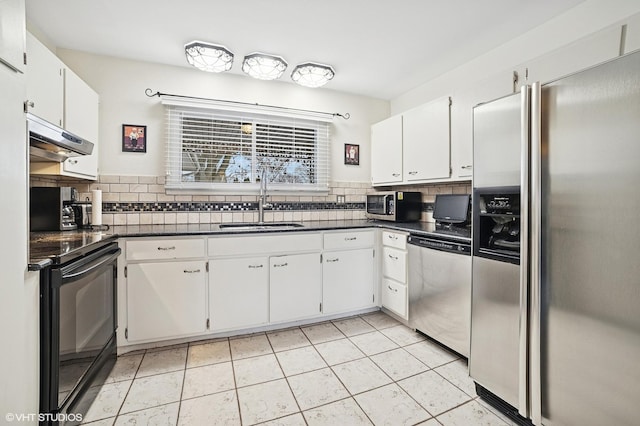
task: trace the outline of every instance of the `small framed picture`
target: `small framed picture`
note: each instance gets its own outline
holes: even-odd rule
[[[359,145],[351,144],[345,144],[344,159],[344,164],[351,165],[359,165]]]
[[[122,152],[139,152],[146,153],[147,145],[147,126],[143,125],[136,125],[122,124]]]

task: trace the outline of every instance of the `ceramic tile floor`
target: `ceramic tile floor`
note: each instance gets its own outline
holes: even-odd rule
[[[220,339],[136,352],[119,357],[115,367],[84,419],[93,426],[120,425],[327,425],[333,426],[370,425],[508,425],[512,424],[476,397],[473,382],[468,378],[466,361],[399,323],[381,311],[369,314],[284,330]]]

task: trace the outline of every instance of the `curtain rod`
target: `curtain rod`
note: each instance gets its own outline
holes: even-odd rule
[[[243,105],[248,106],[255,106],[273,108],[291,111],[325,114],[333,117],[337,116],[347,120],[351,117],[349,113],[342,114],[338,113],[329,113],[318,111],[291,108],[253,103],[242,102],[208,98],[196,97],[192,96],[178,95],[166,93],[162,93],[158,91],[154,93],[149,87],[145,91],[146,96],[151,97],[158,96],[156,97],[165,96],[170,96],[188,99],[222,102],[233,104]]]

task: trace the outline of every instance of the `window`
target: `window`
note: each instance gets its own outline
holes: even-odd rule
[[[167,166],[166,188],[200,193],[256,192],[264,170],[269,191],[296,192],[326,192],[328,188],[328,153],[330,122],[303,117],[277,115],[261,111],[246,111],[246,107],[241,111],[187,105],[164,102],[166,106],[167,130]]]

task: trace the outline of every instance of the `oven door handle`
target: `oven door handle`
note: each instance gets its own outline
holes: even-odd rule
[[[70,282],[75,281],[83,277],[99,270],[104,266],[113,263],[121,253],[121,249],[117,248],[116,250],[110,252],[108,257],[101,256],[96,259],[98,261],[92,261],[83,266],[80,270],[73,269],[62,274],[62,283],[65,284]]]
[[[383,196],[383,214],[386,215],[391,215],[391,213],[388,207],[388,201],[387,201],[390,197],[392,198],[395,196],[392,194],[388,194]]]

